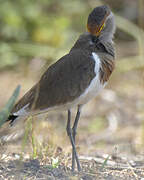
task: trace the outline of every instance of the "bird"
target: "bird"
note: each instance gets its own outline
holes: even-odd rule
[[[47,112],[51,110],[63,110],[67,111],[67,122],[66,129],[72,148],[72,166],[71,168],[73,172],[77,164],[77,171],[82,170],[78,155],[76,148],[76,138],[77,128],[83,106],[92,99],[96,97],[106,85],[108,81],[110,76],[115,68],[115,49],[113,39],[116,28],[114,16],[109,6],[105,5],[101,5],[93,9],[88,16],[87,23],[87,29],[84,33],[80,35],[78,39],[68,53],[53,64],[48,67],[48,68],[40,78],[40,79],[20,100],[16,103],[3,127],[0,130],[0,138],[1,142],[7,142],[12,141],[24,134],[24,128],[21,128],[23,123],[28,116],[33,116],[38,114]],[[74,121],[73,125],[71,125],[71,110],[75,107],[77,108],[77,112]]]

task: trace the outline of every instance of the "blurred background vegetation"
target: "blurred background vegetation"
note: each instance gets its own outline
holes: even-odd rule
[[[97,6],[101,2],[92,0],[75,0],[71,2],[66,0],[59,1],[57,0],[43,0],[39,1],[29,0],[17,0],[13,1],[8,0],[4,1],[1,1],[0,14],[0,69],[11,67],[15,67],[22,62],[29,63],[33,57],[40,57],[44,59],[50,61],[55,61],[59,57],[68,51],[75,41],[80,33],[82,33],[86,31],[87,16],[93,7]],[[143,1],[118,0],[116,4],[114,0],[108,0],[106,3],[110,5],[114,12],[121,16],[125,19],[129,20],[143,29],[143,5],[139,4]],[[124,34],[123,31],[133,31],[135,30],[128,28],[124,26],[123,22],[118,22],[122,19],[116,22],[119,28],[116,37],[120,40],[131,40],[136,37],[136,39],[139,35],[131,32]]]
[[[65,0],[13,0],[3,0],[0,6],[0,108],[2,108],[7,101],[17,85],[21,83],[21,96],[38,80],[40,76],[49,65],[68,52],[80,34],[86,31],[86,23],[89,12],[95,7],[101,4],[108,4],[115,14],[117,26],[115,41],[117,53],[117,62],[116,69],[111,78],[106,90],[95,100],[86,105],[83,114],[80,124],[79,140],[83,145],[88,144],[91,152],[95,152],[96,145],[98,145],[99,140],[102,140],[101,146],[108,143],[113,145],[122,142],[126,144],[139,144],[143,145],[144,141],[144,68],[144,5],[143,0],[109,0],[105,1],[95,0],[75,0],[71,1]],[[46,133],[49,127],[49,133],[45,140],[55,142],[58,138],[58,143],[60,137],[58,132],[53,136],[54,132],[53,129],[58,130],[62,128],[66,118],[65,114],[60,113],[51,115],[50,113],[44,118],[50,120],[51,124],[58,123],[54,128],[44,121],[40,129],[37,129],[37,135],[42,131]],[[132,148],[137,152],[137,145]],[[40,124],[41,117],[36,121]],[[115,141],[113,138],[116,132]]]

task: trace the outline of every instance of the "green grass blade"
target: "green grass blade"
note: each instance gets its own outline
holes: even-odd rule
[[[12,95],[3,109],[0,113],[0,127],[1,127],[8,117],[15,103],[20,91],[20,85],[18,85],[16,89],[14,91]]]
[[[110,155],[108,155],[106,159],[104,161],[101,167],[102,170],[105,166],[106,166],[108,161],[110,157]]]

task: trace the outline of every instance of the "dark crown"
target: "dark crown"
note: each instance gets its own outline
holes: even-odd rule
[[[94,9],[89,15],[88,20],[88,24],[96,24],[97,26],[101,25],[102,22],[104,18],[108,13],[109,15],[110,10],[108,6],[104,5],[102,6],[101,6],[94,8]]]

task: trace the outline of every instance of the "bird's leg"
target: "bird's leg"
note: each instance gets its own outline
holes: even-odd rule
[[[68,136],[69,136],[71,142],[73,153],[74,151],[74,159],[76,160],[77,166],[78,171],[82,170],[81,169],[78,157],[76,150],[74,141],[72,133],[71,124],[71,112],[72,111],[68,110],[68,115],[67,128],[66,128]],[[72,164],[72,171],[74,171],[73,167],[74,169],[74,165]],[[73,163],[74,161],[71,162]]]
[[[77,131],[76,133],[78,122],[80,117],[81,107],[82,106],[78,105],[77,113],[75,119],[72,129],[72,133],[74,142],[75,144],[75,139],[76,135]],[[72,151],[72,169],[75,169],[75,154],[73,150]]]

